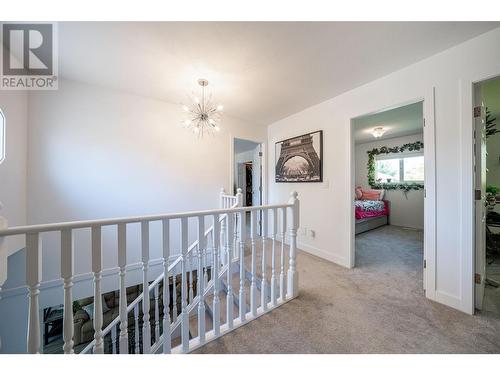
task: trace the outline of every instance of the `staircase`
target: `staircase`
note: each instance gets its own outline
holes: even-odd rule
[[[195,212],[25,226],[8,228],[6,220],[0,217],[0,289],[7,278],[7,255],[6,240],[8,236],[23,235],[26,239],[26,267],[29,310],[27,325],[27,353],[39,353],[41,343],[39,300],[41,277],[41,234],[47,232],[59,232],[61,240],[61,275],[64,290],[63,339],[62,349],[65,354],[74,354],[72,292],[74,275],[73,259],[74,253],[73,230],[90,227],[94,306],[94,339],[79,354],[128,353],[188,353],[297,297],[298,291],[298,274],[296,268],[296,236],[299,223],[299,204],[297,193],[293,192],[287,204],[242,207],[243,197],[239,188],[236,196],[220,192],[220,209]],[[103,328],[103,312],[101,286],[103,249],[101,231],[103,227],[116,227],[119,275],[119,316]],[[126,296],[127,276],[127,227],[140,222],[142,278],[142,294],[128,305]],[[149,228],[151,222],[162,222],[162,272],[154,281],[149,276],[150,256],[150,237]],[[170,238],[171,227],[180,222],[180,248],[174,249]],[[197,232],[196,240],[189,245],[188,236],[193,230]],[[288,232],[289,254],[285,254],[285,240]],[[133,315],[134,329],[129,331],[129,319]],[[261,232],[258,236],[258,218],[261,218]]]

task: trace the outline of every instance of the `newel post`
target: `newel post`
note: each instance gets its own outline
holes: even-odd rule
[[[235,244],[238,243],[240,234],[239,233],[239,223],[238,221],[241,215],[242,214],[237,214],[235,218],[234,233],[234,240]],[[241,188],[237,188],[236,199],[237,203],[237,207],[243,207],[243,195],[242,190]],[[234,254],[237,254],[236,250]]]
[[[300,203],[298,199],[297,200],[298,193],[294,191],[290,194],[290,198],[288,203],[292,205],[289,209],[290,209],[290,227],[289,232],[290,236],[289,257],[288,282],[287,298],[295,298],[298,294],[298,273],[296,267],[296,259],[297,237],[297,230],[299,226],[300,208]]]
[[[236,196],[238,205],[238,207],[243,207],[243,195],[242,190],[241,188],[237,188],[237,192]]]
[[[5,282],[7,278],[7,244],[6,237],[0,237],[0,301],[1,299],[1,293],[2,287]],[[0,216],[0,230],[8,228],[8,223],[6,218]],[[0,338],[0,353],[2,349],[1,337]],[[2,204],[0,201],[0,211],[2,208]]]

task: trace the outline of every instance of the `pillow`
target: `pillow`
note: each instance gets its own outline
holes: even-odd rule
[[[362,190],[361,186],[359,186],[355,188],[355,198],[356,200],[360,200],[362,197]]]
[[[88,315],[91,321],[92,319],[93,321],[94,311],[94,303],[92,303],[81,307]],[[109,311],[110,309],[107,305],[107,304],[103,296],[102,297],[102,306],[103,314]]]
[[[90,320],[93,320],[94,306],[94,304],[92,303],[87,305],[86,305],[82,307],[84,311],[88,314]]]
[[[382,200],[382,199],[384,195],[384,191],[383,189],[379,190],[373,189],[369,189],[371,190],[362,190],[362,195],[361,199],[364,200]]]

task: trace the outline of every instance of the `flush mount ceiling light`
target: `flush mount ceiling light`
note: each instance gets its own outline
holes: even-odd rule
[[[383,136],[383,135],[386,131],[387,130],[382,127],[375,127],[371,132],[371,133],[375,138],[379,138]]]
[[[183,126],[190,130],[201,138],[206,134],[213,134],[220,131],[220,122],[223,109],[223,105],[216,105],[213,101],[212,94],[206,95],[205,93],[205,89],[208,84],[208,80],[199,78],[198,83],[201,87],[201,98],[193,95],[191,98],[191,103],[187,105],[183,105],[183,109],[187,116],[186,120],[183,122]]]

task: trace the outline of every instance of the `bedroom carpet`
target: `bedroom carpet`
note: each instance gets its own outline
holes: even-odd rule
[[[481,313],[471,316],[426,299],[422,289],[422,270],[423,232],[392,226],[385,226],[356,236],[356,268],[347,269],[303,252],[298,252],[298,263],[300,292],[299,297],[196,351],[195,353],[500,353],[500,316],[490,313]]]

